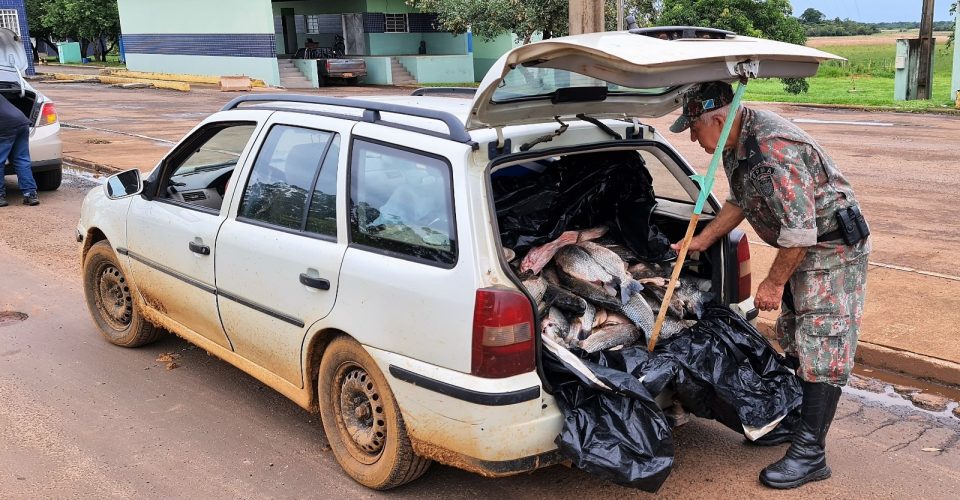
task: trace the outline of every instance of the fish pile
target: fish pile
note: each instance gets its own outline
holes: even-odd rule
[[[601,240],[607,232],[606,226],[579,231],[566,231],[553,241],[531,249],[517,265],[513,250],[504,249],[504,253],[517,269],[525,287],[535,300],[541,319],[541,334],[569,348],[575,347],[591,353],[648,340],[664,297],[671,268],[640,261],[625,247],[610,240]],[[691,325],[703,312],[704,304],[712,298],[710,280],[682,276],[671,300],[660,338],[665,339],[672,337]]]

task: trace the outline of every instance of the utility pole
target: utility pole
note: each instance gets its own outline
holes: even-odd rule
[[[617,5],[616,12],[617,20],[616,27],[617,31],[624,31],[624,0],[617,0]]]
[[[924,0],[923,7],[919,38],[920,43],[918,73],[917,76],[917,99],[931,99],[932,75],[932,69],[931,65],[933,53],[933,28],[934,0]]]
[[[605,30],[604,23],[604,0],[569,0],[569,34],[573,35],[586,33],[601,32]]]

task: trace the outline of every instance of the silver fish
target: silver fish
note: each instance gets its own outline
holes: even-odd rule
[[[617,315],[609,315],[608,321],[586,339],[580,342],[580,348],[588,352],[592,353],[622,345],[629,345],[634,343],[640,336],[639,330],[626,319]]]
[[[659,338],[659,340],[663,340],[672,338],[684,331],[688,326],[686,322],[681,320],[677,320],[669,317],[664,320]]]
[[[538,305],[542,304],[547,288],[547,284],[544,279],[538,276],[533,276],[522,281],[522,284],[533,297]]]
[[[657,264],[649,264],[645,262],[638,262],[627,269],[633,277],[638,280],[648,278],[665,277],[669,275],[669,272],[664,270]]]
[[[713,299],[714,294],[709,291],[711,286],[710,280],[705,280],[697,278],[681,278],[680,283],[675,292],[676,299],[683,305],[683,315],[680,319],[695,318],[699,319],[703,314],[706,303]]]
[[[651,307],[641,294],[634,294],[630,299],[628,303],[623,306],[622,313],[637,327],[642,330],[643,334],[648,337],[651,333],[655,322],[656,317]]]
[[[582,247],[575,245],[568,245],[559,249],[556,254],[555,261],[559,269],[570,276],[576,279],[601,286],[610,296],[615,296],[619,287],[619,279],[607,271],[591,257],[589,253]]]
[[[597,307],[605,308],[614,311],[619,311],[622,306],[619,300],[602,287],[596,284],[578,279],[570,275],[558,268],[555,273],[564,287],[573,293],[583,298]]]
[[[585,309],[584,313],[572,322],[570,336],[573,337],[575,336],[580,339],[587,338],[591,333],[594,327],[596,316],[597,318],[597,310],[593,305],[588,302]],[[573,327],[575,323],[576,328]]]
[[[564,246],[576,243],[582,241],[587,241],[601,237],[607,232],[607,228],[602,226],[581,231],[568,231],[564,232],[556,239],[543,245],[531,249],[523,259],[520,266],[521,272],[531,271],[535,274],[540,273],[543,268],[553,259],[556,252]]]
[[[627,304],[631,296],[642,291],[643,286],[632,277],[628,271],[626,263],[613,251],[599,244],[589,241],[576,243],[586,251],[592,259],[611,275],[619,279],[620,296],[622,304]]]
[[[546,336],[563,345],[569,346],[568,338],[570,330],[570,325],[566,318],[558,308],[551,307],[547,315],[541,322],[541,331],[542,335]]]

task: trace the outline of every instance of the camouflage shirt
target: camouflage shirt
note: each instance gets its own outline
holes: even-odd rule
[[[869,238],[851,247],[838,240],[817,243],[817,236],[835,230],[838,225],[835,214],[837,210],[857,204],[852,188],[833,161],[808,134],[778,115],[768,111],[743,108],[742,125],[738,145],[724,152],[723,161],[731,192],[727,201],[741,208],[747,220],[765,242],[777,248],[809,247],[808,254],[797,270],[834,268],[869,253],[870,248]]]

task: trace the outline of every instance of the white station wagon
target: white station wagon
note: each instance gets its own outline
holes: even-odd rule
[[[262,381],[309,411],[318,411],[335,457],[351,478],[371,488],[387,489],[418,478],[433,460],[490,476],[509,475],[559,462],[555,439],[564,419],[541,375],[539,313],[507,261],[498,228],[491,178],[508,167],[613,151],[637,152],[650,172],[659,203],[652,217],[663,231],[678,239],[688,222],[699,191],[689,164],[643,119],[667,115],[679,107],[681,94],[696,82],[744,78],[813,76],[820,61],[835,57],[813,49],[699,28],[661,28],[558,38],[519,47],[500,58],[471,99],[426,95],[360,100],[274,94],[241,96],[202,122],[143,181],[136,170],[116,174],[86,196],[77,230],[88,307],[102,334],[114,344],[133,348],[155,340],[163,330],[173,332]],[[756,314],[750,294],[749,249],[745,235],[738,231],[692,259],[721,301],[752,319]],[[721,205],[711,196],[703,218],[707,222]],[[557,119],[570,126],[557,135]]]

